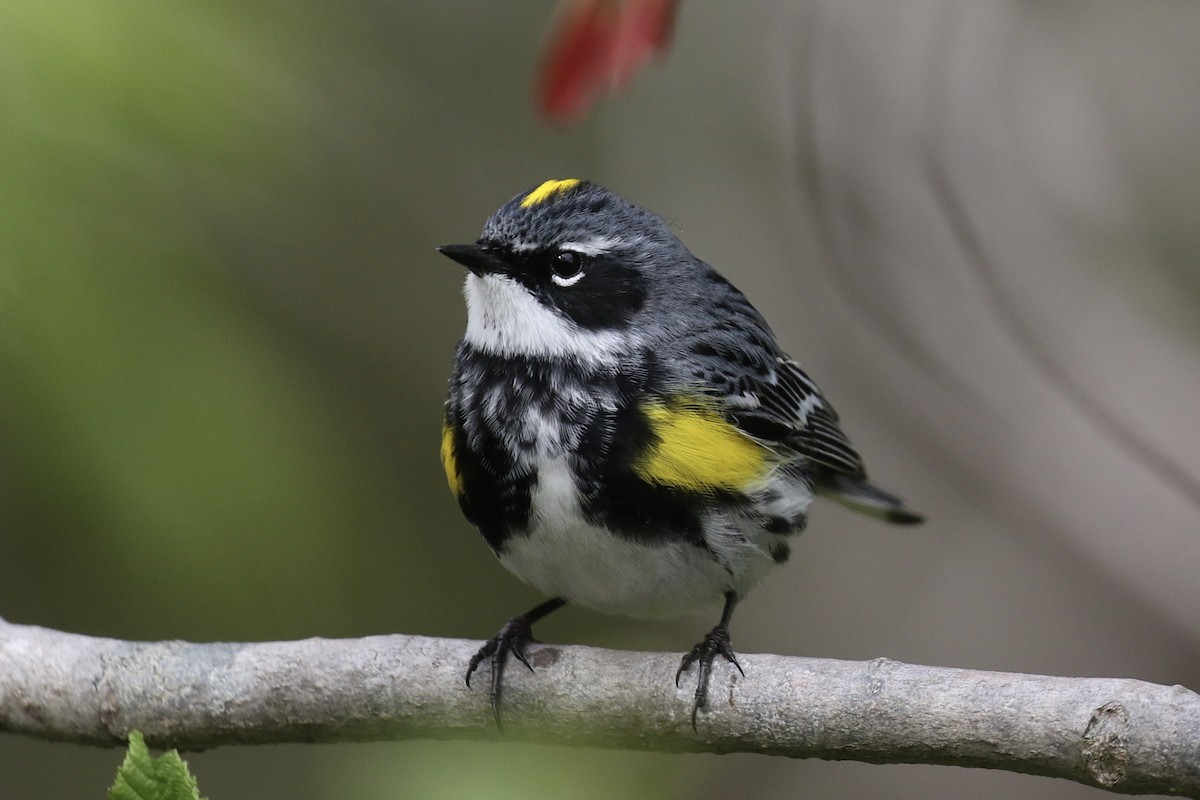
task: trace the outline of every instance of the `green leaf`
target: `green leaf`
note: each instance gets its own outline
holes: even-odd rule
[[[119,769],[114,783],[108,792],[108,800],[204,800],[199,794],[197,783],[177,751],[171,750],[156,759],[150,755],[142,734],[137,731],[131,731],[129,737],[129,750],[123,763]]]

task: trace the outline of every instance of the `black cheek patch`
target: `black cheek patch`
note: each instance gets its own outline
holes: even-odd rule
[[[637,269],[601,255],[584,263],[584,277],[574,286],[566,287],[548,286],[546,299],[582,329],[594,331],[623,328],[643,306],[646,299],[646,284]]]

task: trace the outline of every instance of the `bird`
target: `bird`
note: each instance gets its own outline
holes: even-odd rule
[[[486,662],[492,671],[489,704],[501,731],[502,674],[511,656],[528,668],[533,624],[567,604],[634,618],[669,618],[723,604],[719,622],[680,661],[674,682],[696,665],[690,718],[693,730],[706,703],[714,662],[722,658],[743,673],[728,632],[735,606],[764,575],[789,559],[793,538],[805,528],[812,499],[819,494],[889,523],[908,525],[924,520],[898,497],[868,480],[863,461],[841,428],[838,415],[817,386],[781,347],[764,317],[726,277],[691,253],[664,218],[591,181],[572,178],[546,180],[516,195],[489,217],[475,243],[443,245],[437,249],[465,269],[466,331],[456,350],[444,411],[440,453],[448,484],[462,511],[506,569],[550,598],[509,621],[469,659],[465,683]]]

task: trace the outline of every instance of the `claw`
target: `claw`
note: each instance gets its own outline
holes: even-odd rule
[[[718,654],[735,666],[744,677],[744,673],[732,648],[728,628],[723,624],[718,624],[688,653],[683,656],[676,674],[676,687],[680,677],[693,663],[698,663],[698,679],[691,716],[692,729],[697,732],[697,717],[699,709],[707,705],[709,683],[713,662]]]
[[[466,683],[469,688],[471,676],[484,661],[488,662],[491,668],[491,683],[489,702],[498,728],[502,733],[503,727],[500,708],[502,679],[504,668],[511,653],[532,672],[532,667],[525,652],[526,645],[532,641],[531,626],[524,615],[511,618],[490,641],[485,643],[470,660],[466,675]]]
[[[708,688],[713,662],[718,655],[734,665],[744,677],[745,673],[737,659],[731,645],[728,623],[737,600],[737,595],[731,592],[726,594],[726,606],[720,622],[689,652],[683,656],[675,677],[676,688],[682,675],[694,663],[698,663],[697,682],[691,716],[693,731],[697,732],[697,718],[699,710],[707,705],[708,695]]]
[[[527,644],[538,642],[532,635],[532,624],[546,615],[565,604],[564,600],[556,598],[545,602],[525,614],[519,615],[508,620],[496,635],[485,643],[469,661],[465,681],[469,688],[472,675],[483,662],[487,661],[491,668],[491,681],[489,701],[498,730],[503,732],[501,713],[502,680],[504,669],[510,654],[533,673],[534,669],[526,654]]]

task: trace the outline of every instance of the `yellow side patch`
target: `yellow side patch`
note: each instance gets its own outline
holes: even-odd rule
[[[700,397],[665,401],[654,401],[641,407],[657,440],[634,464],[635,472],[648,483],[679,488],[690,492],[709,493],[721,489],[743,491],[764,478],[775,462],[771,450],[750,438],[715,410],[711,403]]]
[[[546,181],[526,195],[519,204],[523,208],[528,208],[543,203],[555,195],[566,191],[581,183],[580,179],[566,179],[556,180],[552,179]]]
[[[454,430],[448,422],[443,422],[440,452],[442,462],[450,490],[456,497],[462,494],[462,483],[461,478],[457,470],[454,451]]]

